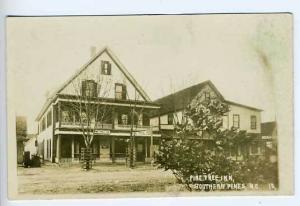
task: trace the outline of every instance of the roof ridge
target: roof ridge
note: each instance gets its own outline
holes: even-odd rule
[[[199,86],[203,84],[211,82],[210,80],[206,80],[202,82],[201,82],[185,88],[177,91],[173,93],[167,95],[163,97],[157,98],[159,99],[154,100],[154,102],[158,101],[162,99],[164,99],[170,96],[175,95],[181,92],[191,89],[193,87]]]

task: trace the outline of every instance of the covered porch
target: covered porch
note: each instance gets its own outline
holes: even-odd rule
[[[128,136],[99,135],[94,138],[91,146],[93,159],[94,163],[98,162],[117,163],[125,163],[128,159],[128,154],[130,146],[130,137]],[[61,163],[79,163],[81,156],[81,148],[85,148],[84,140],[82,135],[68,134],[59,134],[54,136],[52,156],[52,162]],[[151,161],[154,157],[154,151],[158,149],[160,138],[151,136],[134,136],[134,158],[136,162],[146,163]]]

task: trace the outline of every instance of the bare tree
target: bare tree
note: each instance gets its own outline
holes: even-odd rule
[[[85,144],[85,148],[80,152],[84,152],[83,157],[86,161],[85,160],[84,165],[85,169],[90,169],[92,157],[91,156],[91,147],[96,134],[99,129],[111,129],[111,124],[107,124],[107,121],[111,123],[112,119],[112,107],[107,103],[107,99],[111,93],[112,87],[112,82],[111,78],[106,75],[101,75],[100,72],[95,75],[90,75],[85,71],[76,79],[72,81],[72,89],[75,94],[71,96],[71,100],[65,105],[68,109],[68,112],[72,114],[73,120],[78,127],[76,127],[81,133]]]

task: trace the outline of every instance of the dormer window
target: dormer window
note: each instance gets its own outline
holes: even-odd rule
[[[86,80],[82,81],[82,95],[86,97],[96,97],[97,95],[97,83],[93,80]]]
[[[101,61],[101,74],[106,75],[111,75],[111,63],[108,61]]]

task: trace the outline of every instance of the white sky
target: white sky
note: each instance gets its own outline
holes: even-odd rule
[[[16,114],[27,116],[29,132],[36,132],[35,118],[45,101],[47,91],[52,91],[63,83],[90,58],[90,46],[96,46],[98,50],[108,46],[140,84],[153,100],[178,90],[206,80],[211,80],[226,99],[263,109],[262,120],[267,121],[275,119],[273,76],[276,71],[291,67],[292,22],[290,15],[219,15],[155,16],[99,17],[42,17],[10,18],[7,23],[8,27],[7,41],[8,69],[13,72],[14,89],[10,88],[9,92],[15,92]]]

